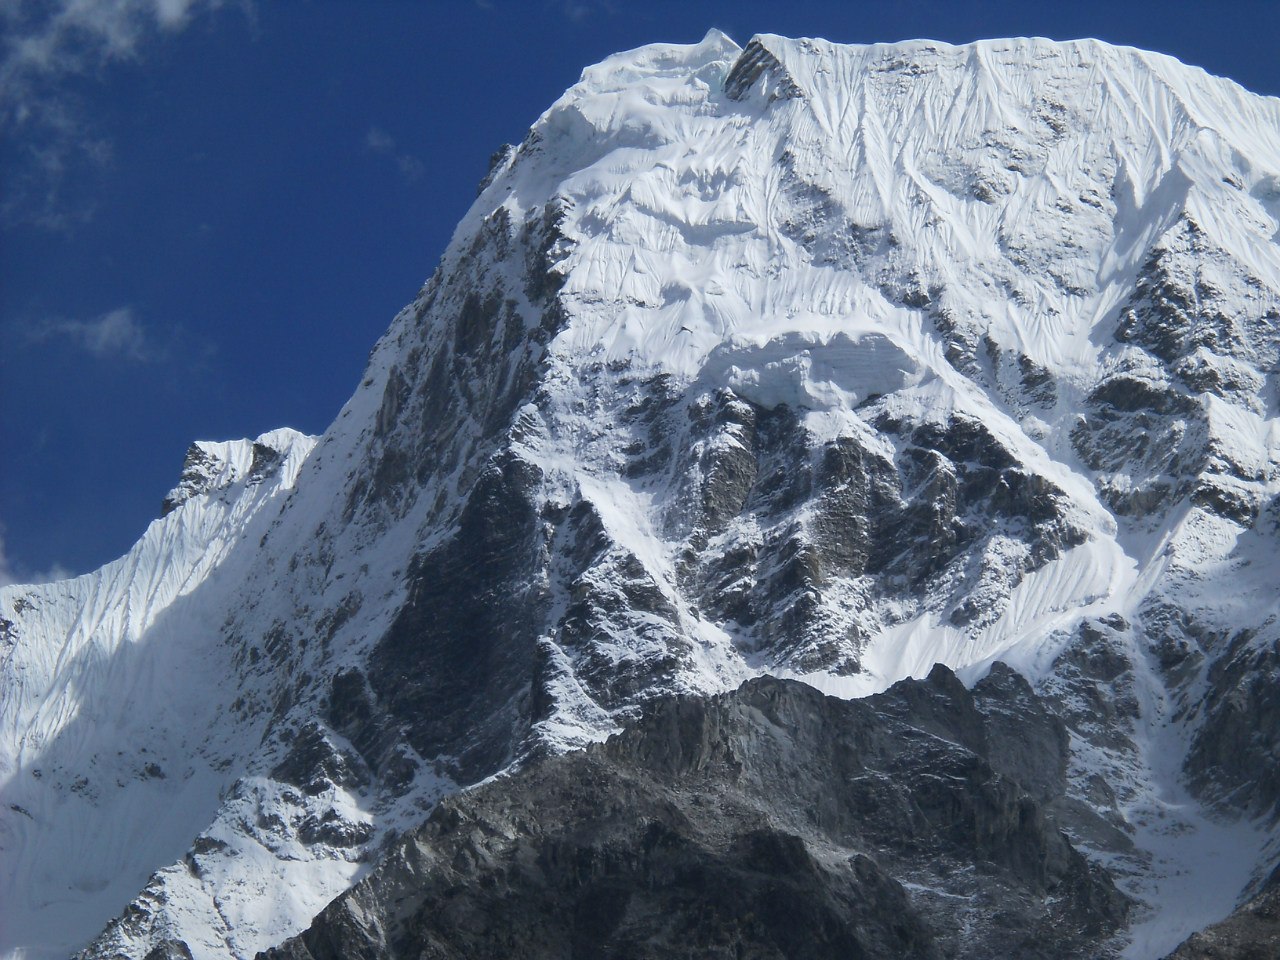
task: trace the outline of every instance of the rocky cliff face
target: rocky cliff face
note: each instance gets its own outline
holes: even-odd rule
[[[1093,957],[1122,924],[1131,903],[1067,840],[1054,816],[1009,774],[1017,773],[1045,796],[1065,791],[1065,733],[1020,677],[1001,666],[971,692],[940,666],[924,681],[905,681],[881,695],[853,702],[831,699],[796,681],[756,680],[716,699],[660,699],[622,734],[582,752],[535,762],[514,774],[441,803],[424,826],[394,846],[373,875],[325,910],[306,933],[263,955],[264,960],[333,960],[340,957],[594,956],[599,957]],[[1015,739],[1031,749],[1011,752]]]
[[[698,45],[652,46],[593,66],[514,147],[500,152],[440,266],[374,349],[363,383],[314,447],[306,438],[195,445],[163,514],[129,557],[77,581],[0,590],[0,894],[5,952],[247,959],[305,928],[405,840],[441,799],[504,770],[526,771],[467,795],[500,805],[501,784],[586,804],[556,777],[591,769],[610,779],[598,795],[668,810],[686,775],[609,753],[657,733],[627,733],[580,758],[554,759],[757,677],[796,678],[843,699],[877,694],[945,663],[970,686],[901,687],[874,707],[836,704],[792,687],[749,686],[723,707],[787,689],[789,736],[805,752],[781,767],[731,737],[758,768],[759,784],[736,782],[730,832],[664,815],[648,851],[642,823],[597,824],[619,856],[599,911],[570,883],[570,870],[546,867],[562,908],[615,918],[587,939],[602,946],[646,934],[645,870],[738,876],[765,897],[763,862],[821,902],[831,945],[846,944],[842,909],[878,932],[862,949],[957,950],[956,923],[1003,949],[1088,949],[1154,958],[1228,914],[1269,867],[1277,788],[1264,771],[1278,749],[1268,682],[1277,644],[1280,105],[1163,57],[1087,41],[845,46],[758,36],[743,48],[714,32]],[[811,800],[835,786],[803,710],[867,731],[847,760],[909,808],[954,812],[957,834],[942,837],[937,816],[900,822],[908,841],[849,825],[858,796],[833,800],[835,820],[765,827],[770,797],[807,782]],[[535,857],[539,838],[503,834],[491,861],[451,867],[479,883],[502,858]],[[480,900],[463,901],[440,950],[460,948]],[[705,898],[727,941],[747,921]],[[937,875],[928,851],[945,847],[957,877]],[[870,918],[907,902],[905,927]]]

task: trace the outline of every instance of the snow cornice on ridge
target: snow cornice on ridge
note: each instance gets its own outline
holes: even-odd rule
[[[239,481],[246,480],[251,484],[259,482],[278,471],[287,460],[295,460],[299,466],[318,439],[289,428],[280,428],[265,433],[253,440],[245,439],[226,441],[195,441],[187,449],[179,482],[165,497],[162,503],[161,517],[166,516],[192,498],[224,489]]]

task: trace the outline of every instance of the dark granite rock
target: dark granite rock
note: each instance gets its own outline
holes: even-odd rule
[[[1192,741],[1185,767],[1193,787],[1203,798],[1231,810],[1274,816],[1280,813],[1280,641],[1263,642],[1250,631],[1240,631],[1209,670],[1209,683],[1199,707],[1204,717]]]
[[[247,477],[247,483],[251,485],[260,483],[277,472],[284,460],[284,455],[281,451],[262,443],[255,441],[252,445],[252,455],[250,467]]]
[[[458,778],[466,782],[490,774],[512,751],[522,732],[518,714],[512,715],[513,702],[528,691],[533,671],[541,598],[533,573],[537,566],[540,519],[532,497],[540,477],[536,468],[510,454],[493,462],[477,481],[462,516],[457,534],[442,546],[419,557],[410,575],[410,599],[371,653],[367,678],[372,692],[416,751],[425,758],[454,753],[460,743],[468,746],[454,761]]]
[[[763,86],[767,97],[771,100],[796,98],[802,96],[802,92],[785,66],[756,38],[748,43],[731,68],[724,81],[725,94],[732,100],[744,100],[752,88],[759,84]]]
[[[299,787],[309,795],[317,795],[332,785],[357,786],[368,781],[368,771],[361,759],[336,746],[317,722],[303,728],[295,737],[286,756],[270,773],[278,781]]]
[[[371,877],[329,906],[307,932],[262,955],[263,960],[307,960],[482,957],[680,957],[1041,958],[1110,957],[1106,941],[1126,917],[1127,900],[1065,840],[1041,805],[992,760],[1044,786],[1061,774],[1062,757],[1030,748],[1043,731],[1054,742],[1062,738],[1025,682],[1002,667],[972,695],[941,666],[925,682],[906,681],[867,701],[838,701],[796,682],[762,678],[718,698],[657,700],[622,734],[580,753],[535,761],[518,772],[445,801],[418,832],[398,843]]]
[[[183,466],[178,485],[162,500],[161,517],[166,516],[182,504],[192,497],[208,491],[212,487],[211,474],[216,471],[218,463],[196,443],[191,443],[185,455]]]
[[[188,946],[184,940],[167,939],[160,942],[147,953],[144,960],[192,960],[192,955]]]

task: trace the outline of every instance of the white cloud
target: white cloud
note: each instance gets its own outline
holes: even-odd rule
[[[40,79],[60,79],[73,74],[83,74],[115,60],[136,58],[141,44],[158,33],[183,29],[195,13],[222,5],[223,0],[56,0],[52,2],[31,2],[27,0],[0,0],[0,18],[6,37],[0,69],[0,85],[6,100],[5,107],[19,111],[19,119],[28,119],[22,95],[30,94]]]
[[[10,560],[7,553],[2,529],[0,529],[0,587],[16,584],[34,584],[50,582],[69,578],[74,575],[68,570],[56,562],[46,571],[39,573],[32,573],[25,571],[18,571]]]
[[[164,359],[168,351],[157,346],[149,336],[145,328],[137,319],[132,308],[126,306],[115,309],[90,320],[58,319],[46,319],[26,325],[23,332],[29,342],[59,340],[73,344],[94,356],[103,358],[118,357],[140,362],[146,362]]]
[[[562,15],[571,21],[579,23],[596,14],[615,15],[618,11],[616,0],[544,0],[543,9],[553,11],[558,10]],[[473,0],[475,7],[484,11],[493,11],[497,9],[494,0]]]
[[[366,147],[372,151],[379,153],[386,153],[394,151],[395,143],[393,138],[382,129],[375,126],[370,128],[366,136]]]
[[[12,572],[12,567],[6,553],[4,541],[2,536],[0,536],[0,587],[6,586],[11,584],[17,582]]]
[[[396,142],[386,131],[374,125],[368,131],[365,138],[366,148],[373,152],[387,157],[394,161],[402,176],[408,181],[412,182],[422,176],[425,171],[425,166],[418,158],[398,150]]]
[[[0,0],[0,124],[18,159],[10,172],[1,210],[7,220],[27,220],[52,228],[64,228],[90,214],[89,209],[67,210],[63,195],[65,181],[75,170],[100,165],[110,154],[109,142],[95,132],[87,112],[69,91],[68,80],[95,74],[114,62],[138,59],[146,43],[183,29],[196,15],[223,5],[227,0]]]
[[[617,13],[616,5],[610,0],[561,0],[559,5],[564,16],[575,23],[580,23],[596,15],[613,15]]]

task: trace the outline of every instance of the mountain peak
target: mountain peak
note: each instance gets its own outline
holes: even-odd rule
[[[1133,934],[1135,957],[1171,950],[1185,925],[1224,917],[1264,848],[1258,829],[1216,823],[1202,809],[1280,810],[1280,781],[1254,777],[1278,748],[1241,719],[1267,712],[1280,643],[1273,574],[1280,492],[1277,372],[1280,368],[1280,104],[1168,59],[1092,41],[1011,40],[854,46],[760,35],[743,49],[715,30],[697,44],[643,46],[588,68],[513,150],[502,152],[435,274],[374,348],[363,382],[318,445],[292,431],[193,447],[169,510],[126,558],[66,585],[0,591],[2,753],[7,877],[0,910],[29,906],[21,928],[0,917],[15,949],[91,935],[130,894],[142,891],[85,955],[141,957],[179,937],[197,960],[244,959],[299,932],[442,796],[516,766],[608,738],[672,696],[712,697],[762,674],[797,679],[843,699],[874,695],[909,677],[934,679],[877,702],[932,731],[956,728],[1043,794],[1127,895],[1155,907]],[[64,836],[141,835],[161,813],[168,818],[150,846],[72,858]],[[70,933],[56,908],[67,882],[98,893]],[[1055,753],[1051,768],[1026,762],[1023,713]],[[986,738],[971,697],[950,673],[994,691]],[[1209,890],[1198,880],[1219,848],[1234,851]],[[1039,877],[1040,853],[1006,852]],[[44,868],[64,859],[71,881]]]
[[[997,40],[957,46],[929,41],[854,46],[760,35],[741,52],[718,39],[695,46],[652,46],[605,60],[540,119],[528,140],[478,199],[459,236],[499,210],[515,223],[553,202],[562,213],[555,253],[571,320],[551,349],[565,356],[631,363],[694,379],[713,351],[734,341],[797,333],[824,339],[853,325],[913,338],[920,327],[908,312],[926,301],[1039,363],[1088,369],[1095,357],[1089,330],[1112,312],[1119,287],[1140,268],[1151,230],[1188,208],[1241,256],[1270,263],[1270,158],[1280,154],[1280,105],[1169,59],[1093,41]],[[767,85],[761,104],[738,102],[760,82]]]
[[[743,100],[754,85],[761,83],[763,87],[762,94],[767,100],[784,99],[802,96],[802,92],[779,59],[768,49],[766,37],[758,36],[752,39],[732,67],[724,82],[725,93],[733,100]]]

